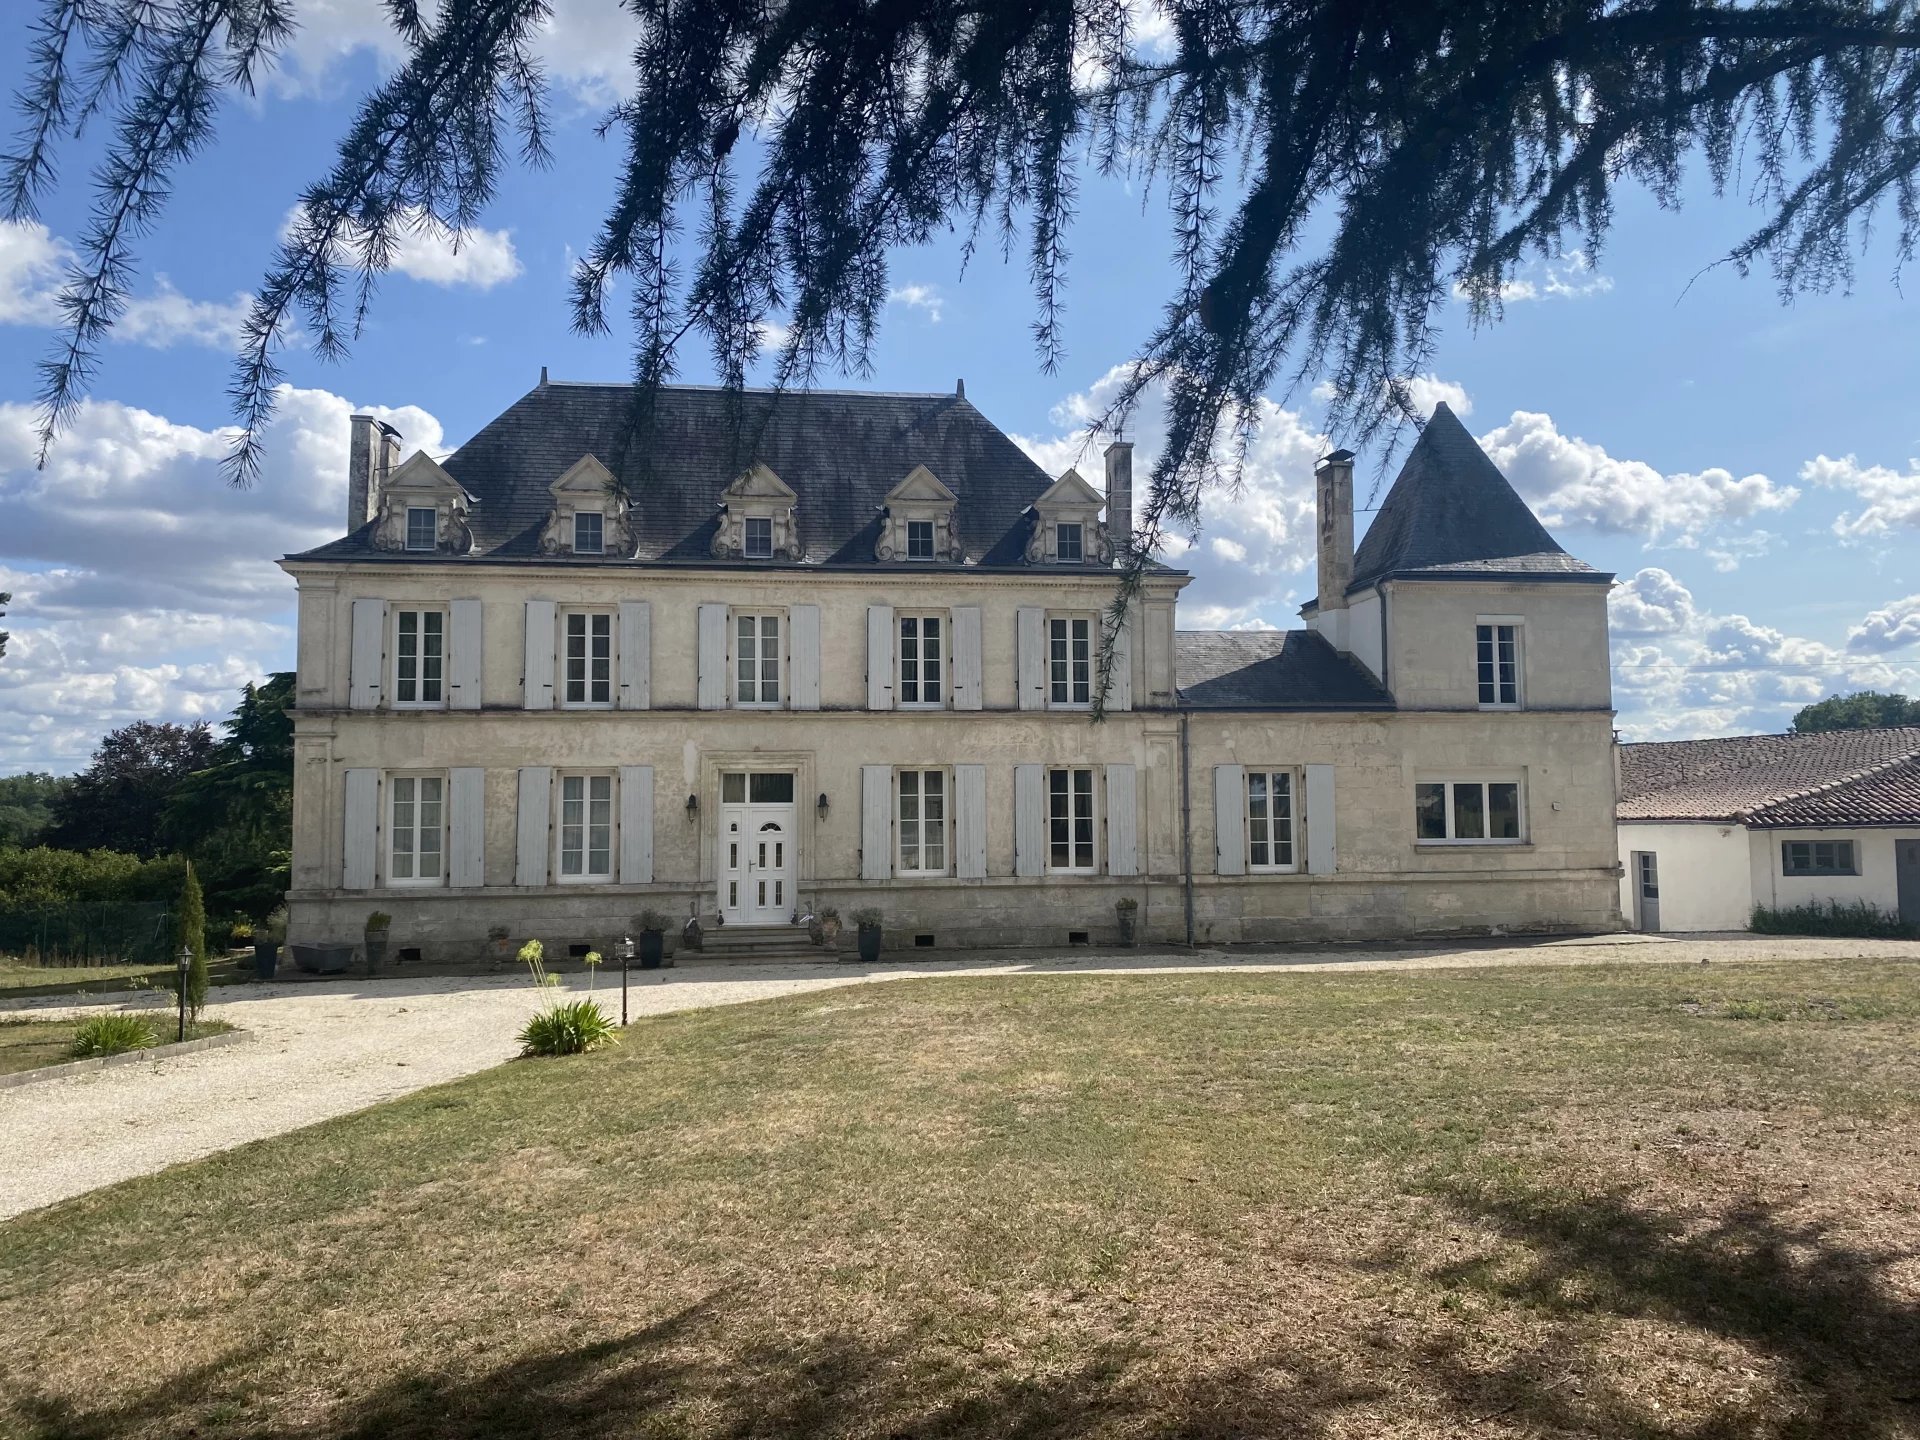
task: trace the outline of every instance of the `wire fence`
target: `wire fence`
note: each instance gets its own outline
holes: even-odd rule
[[[171,919],[168,907],[161,903],[91,902],[0,910],[0,955],[51,968],[75,968],[136,964],[168,964],[171,958]]]

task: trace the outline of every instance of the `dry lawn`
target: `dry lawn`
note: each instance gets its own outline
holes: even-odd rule
[[[1920,1435],[1920,965],[1852,963],[1258,976],[1051,977],[931,980],[663,1017],[633,1027],[620,1051],[565,1061],[526,1062],[0,1224],[0,1433],[40,1437],[1316,1436],[1873,1437]]]

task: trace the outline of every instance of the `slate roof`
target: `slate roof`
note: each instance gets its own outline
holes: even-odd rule
[[[1358,548],[1349,593],[1389,577],[1554,579],[1602,583],[1612,579],[1564,552],[1445,403],[1439,403],[1428,420]]]
[[[1909,727],[1622,745],[1620,820],[1707,820],[1764,827],[1920,825],[1920,727]]]
[[[753,391],[735,395],[716,387],[672,386],[660,391],[653,427],[638,435],[630,424],[635,390],[627,384],[544,382],[516,401],[441,463],[476,500],[469,516],[476,557],[536,560],[539,533],[551,506],[550,484],[587,453],[596,456],[627,488],[640,561],[715,564],[707,548],[717,525],[720,492],[756,461],[764,462],[799,496],[795,515],[808,564],[872,564],[882,499],[920,463],[957,494],[956,523],[966,557],[976,565],[1021,565],[1031,524],[1026,509],[1053,480],[960,394]],[[420,559],[373,550],[367,528],[294,557],[301,559]]]
[[[1197,709],[1319,710],[1338,709],[1391,709],[1391,696],[1357,660],[1342,655],[1317,631],[1177,631],[1175,635],[1176,680],[1182,705]]]

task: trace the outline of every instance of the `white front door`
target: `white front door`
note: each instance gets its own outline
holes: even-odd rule
[[[725,923],[752,926],[789,924],[794,914],[795,830],[794,775],[775,772],[726,772],[721,775],[719,905]]]

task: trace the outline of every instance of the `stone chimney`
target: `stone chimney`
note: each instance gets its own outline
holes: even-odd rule
[[[384,454],[384,445],[376,447],[376,420],[371,415],[356,414],[351,417],[351,428],[346,533],[351,535],[372,519],[377,501],[376,466]]]
[[[1116,440],[1107,447],[1104,457],[1107,504],[1106,517],[1108,537],[1117,558],[1124,556],[1132,543],[1133,529],[1132,443]]]
[[[384,491],[385,483],[399,467],[401,459],[401,433],[394,427],[379,421],[378,426],[381,436],[381,449],[376,471],[379,488],[373,496],[373,509],[377,514],[380,495]]]
[[[1353,453],[1340,448],[1321,460],[1315,471],[1316,492],[1318,607],[1323,616],[1347,609],[1346,593],[1354,572]]]

